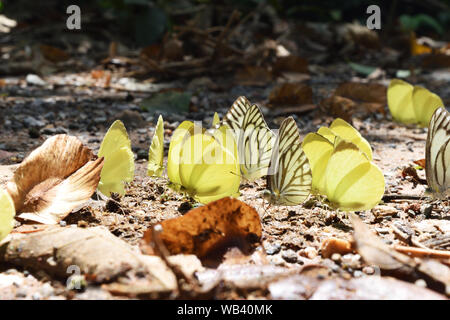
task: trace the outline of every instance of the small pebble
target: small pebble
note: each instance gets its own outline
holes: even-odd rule
[[[297,254],[294,250],[290,249],[283,251],[281,255],[282,255],[282,257],[286,262],[293,263],[297,262],[298,259]]]
[[[354,271],[353,275],[355,278],[359,278],[362,277],[363,273],[361,271],[357,270],[355,271]]]
[[[335,262],[340,262],[342,257],[341,254],[337,253],[333,253],[331,257],[331,261],[332,260]]]
[[[269,255],[273,255],[281,251],[281,245],[278,243],[271,243],[265,242],[264,244],[264,248],[267,254]]]
[[[373,275],[375,272],[374,268],[369,266],[367,266],[362,269],[362,270],[365,274],[369,275]]]
[[[419,280],[415,281],[415,285],[420,286],[418,287],[426,288],[427,286],[426,282],[424,281],[426,280],[421,279],[417,279]]]

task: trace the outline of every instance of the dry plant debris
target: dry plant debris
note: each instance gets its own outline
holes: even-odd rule
[[[74,209],[87,201],[96,190],[100,178],[100,174],[103,164],[103,158],[97,158],[88,147],[84,146],[78,138],[66,135],[56,135],[46,140],[40,147],[36,149],[17,167],[12,180],[7,183],[7,189],[13,200],[18,218],[49,224],[56,224]]]
[[[241,201],[236,199],[227,197],[210,203],[204,206],[191,210],[183,216],[161,222],[162,230],[160,237],[170,254],[194,254],[200,258],[204,258],[209,254],[215,253],[219,250],[225,248],[231,244],[242,246],[244,250],[248,250],[261,240],[262,230],[259,216],[255,209]],[[147,245],[151,244],[153,240],[153,233],[151,228],[144,234],[144,240]],[[151,246],[146,246],[145,252],[152,253]]]

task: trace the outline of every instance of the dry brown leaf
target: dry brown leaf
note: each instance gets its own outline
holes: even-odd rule
[[[288,106],[311,105],[313,101],[312,100],[313,95],[312,88],[308,85],[296,83],[284,83],[274,88],[269,95],[269,107]]]
[[[384,243],[368,228],[366,224],[359,219],[354,213],[350,213],[350,219],[354,228],[354,238],[357,252],[360,254],[367,263],[377,266],[381,269],[386,270],[396,270],[404,268],[410,270],[416,267],[416,263],[411,258],[397,252]]]
[[[437,54],[429,54],[424,56],[422,60],[422,66],[425,68],[450,68],[450,55],[439,53],[435,53]]]
[[[97,158],[88,147],[84,146],[80,140],[75,137],[64,135],[56,135],[46,140],[43,145],[34,150],[17,168],[11,181],[7,182],[7,189],[14,202],[17,214],[19,218],[25,219],[47,224],[56,224],[75,208],[87,201],[96,190],[100,177],[100,173],[103,166],[103,158]]]
[[[308,64],[307,60],[301,57],[292,55],[288,55],[290,56],[279,57],[275,63],[273,69],[274,67],[274,72],[279,73],[287,72],[302,73],[308,73]]]
[[[243,68],[238,70],[235,76],[236,81],[241,85],[246,85],[250,86],[254,85],[258,86],[259,85],[265,85],[273,80],[272,73],[264,67],[254,66],[246,66]]]
[[[171,291],[176,288],[176,278],[160,257],[143,255],[136,251],[127,243],[111,234],[105,227],[81,228],[50,226],[43,231],[25,234],[11,234],[9,242],[4,242],[0,248],[0,261],[5,262],[39,271],[43,270],[51,274],[65,278],[77,271],[86,276],[88,281],[100,283],[118,280],[123,283],[129,278],[136,279],[136,274],[140,274],[141,284],[145,284],[146,293],[152,292]],[[193,259],[187,259],[192,263]]]
[[[159,61],[161,57],[162,48],[161,50],[161,44],[157,43],[158,44],[153,44],[145,47],[141,49],[140,56],[143,57],[147,58],[157,61]]]
[[[319,105],[320,108],[323,113],[328,114],[336,118],[341,118],[350,123],[352,123],[352,116],[355,111],[356,107],[356,103],[351,99],[339,96],[334,95],[330,97],[322,100]]]
[[[385,105],[387,101],[387,89],[384,85],[375,83],[346,82],[339,85],[333,94],[335,95],[351,99],[360,102],[379,103]]]
[[[210,203],[204,206],[192,210],[183,216],[161,222],[162,230],[160,234],[161,239],[171,254],[194,254],[201,258],[213,253],[217,253],[220,249],[225,248],[231,244],[239,245],[247,252],[255,243],[259,242],[262,234],[262,229],[259,216],[255,209],[241,201],[234,198],[227,197]],[[153,233],[151,228],[144,235],[144,242],[143,251],[149,254],[154,253],[150,246],[153,242]]]
[[[39,48],[44,58],[50,61],[55,63],[67,61],[70,57],[69,53],[68,55],[64,50],[51,46],[47,45],[40,45]]]

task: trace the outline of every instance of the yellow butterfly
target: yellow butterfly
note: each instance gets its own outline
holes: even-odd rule
[[[155,176],[162,177],[164,169],[163,165],[164,151],[164,128],[163,119],[161,115],[160,115],[156,126],[154,135],[152,139],[151,145],[149,151],[149,155],[147,175],[150,176]]]
[[[435,94],[424,88],[419,86],[414,86],[402,80],[397,79],[393,79],[390,83],[387,93],[388,106],[394,120],[406,124],[418,124],[422,127],[426,127],[429,123],[431,117],[435,110],[443,105],[441,98]]]
[[[217,112],[215,112],[213,118],[212,124],[212,128],[214,128],[218,125],[219,125],[221,120],[220,119],[219,114],[218,116]]]
[[[426,161],[425,165],[427,182],[432,189],[435,195],[439,198],[444,198],[449,195],[450,181],[450,114],[443,108],[438,108],[432,116],[429,126],[426,144]]]
[[[272,204],[290,206],[297,205],[305,201],[309,195],[311,190],[311,172],[308,160],[301,147],[300,138],[295,120],[290,116],[282,122],[274,147],[270,162],[269,171],[267,177],[267,189],[263,193],[263,197]]]
[[[111,126],[107,132],[101,144],[98,156],[100,157],[104,157],[104,164],[101,173],[101,177],[98,188],[102,194],[108,196],[112,193],[117,193],[121,195],[125,194],[124,186],[125,182],[131,182],[134,177],[134,155],[131,148],[131,144],[125,127],[120,120],[116,120]]]
[[[12,199],[6,190],[0,188],[0,241],[6,237],[10,233],[14,226],[14,222],[15,210],[14,203]]]
[[[352,211],[367,210],[372,208],[380,202],[384,193],[385,185],[384,177],[380,169],[374,164],[370,160],[367,155],[363,152],[353,143],[336,136],[333,143],[318,133],[309,133],[305,138],[303,142],[303,149],[308,159],[311,166],[313,179],[312,184],[315,192],[325,196],[333,208],[337,208],[344,211]]]
[[[168,176],[171,183],[180,186],[176,189],[185,191],[197,201],[204,204],[228,196],[237,196],[240,183],[239,170],[239,166],[237,158],[237,147],[233,136],[228,126],[222,126],[215,130],[211,133],[189,121],[185,121],[174,131],[169,148],[168,167]]]
[[[372,160],[372,150],[370,145],[368,141],[352,126],[344,120],[340,118],[338,118],[333,121],[329,127],[323,127],[319,128],[318,133],[327,138],[330,142],[334,143],[335,137],[338,136],[343,139],[353,143],[359,148],[368,156],[369,160]]]

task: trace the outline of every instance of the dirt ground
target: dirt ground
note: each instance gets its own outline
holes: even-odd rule
[[[181,216],[186,204],[193,205],[192,201],[168,188],[166,179],[147,177],[146,172],[147,163],[146,156],[156,121],[135,107],[140,95],[135,96],[130,100],[125,93],[106,89],[82,90],[68,86],[63,86],[47,91],[29,86],[20,87],[10,86],[2,89],[10,94],[2,99],[3,116],[6,124],[0,137],[3,164],[10,164],[18,162],[53,133],[64,132],[78,137],[91,148],[97,151],[108,124],[113,119],[123,117],[124,110],[133,110],[125,119],[137,158],[135,181],[128,186],[126,196],[120,200],[120,209],[115,212],[106,211],[104,206],[86,207],[69,215],[65,220],[68,225],[75,224],[82,227],[104,225],[116,236],[133,245],[137,245],[148,227],[163,220]],[[403,239],[397,228],[409,230],[431,249],[449,250],[450,211],[447,202],[435,203],[427,213],[423,207],[430,204],[430,200],[424,196],[425,186],[417,185],[402,177],[402,168],[412,166],[414,161],[424,158],[426,134],[424,129],[408,128],[371,115],[364,120],[354,119],[354,125],[372,145],[375,163],[382,169],[386,180],[386,195],[393,195],[392,199],[370,211],[360,212],[359,216],[388,244],[408,244],[408,239]],[[307,208],[301,205],[292,207],[268,207],[259,195],[265,187],[265,181],[261,179],[253,183],[246,183],[242,186],[240,199],[254,207],[262,218],[263,233],[262,242],[269,264],[291,268],[313,263],[331,268],[332,272],[345,279],[360,277],[371,272],[357,254],[336,255],[325,260],[321,255],[321,245],[324,240],[331,237],[351,240],[352,227],[345,214],[334,211],[313,200]],[[2,298],[112,298],[113,296],[95,286],[81,293],[69,294],[65,288],[63,279],[53,279],[45,274],[3,265]],[[198,100],[202,101],[198,112],[189,114],[185,117],[210,123],[212,114],[215,110],[222,116],[236,97],[237,92],[246,92],[249,99],[256,102],[261,101],[268,88],[236,87],[223,92],[200,91]],[[302,136],[322,125],[328,125],[332,118],[313,113],[297,117]],[[32,118],[36,121],[44,121],[38,137],[34,137],[26,124]],[[172,130],[179,124],[168,115],[166,119],[165,141],[167,146]],[[269,111],[266,117],[271,127],[276,127],[280,118],[272,118]],[[396,195],[417,195],[418,199],[395,199]],[[409,207],[417,204],[419,209],[415,211]],[[420,170],[419,175],[424,176],[424,171]]]

